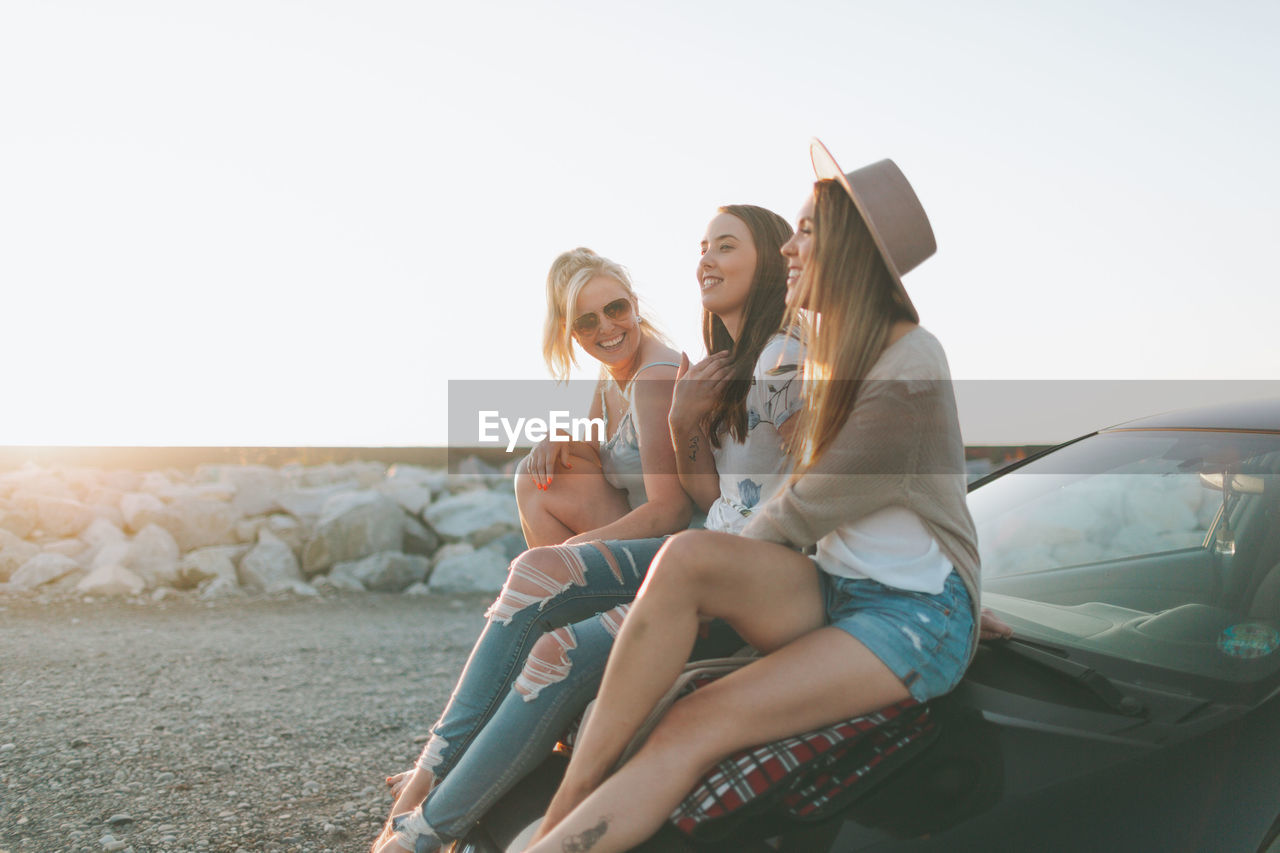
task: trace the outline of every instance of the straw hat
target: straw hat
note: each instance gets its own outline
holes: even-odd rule
[[[837,180],[848,194],[869,230],[905,305],[915,314],[915,310],[900,278],[936,252],[936,242],[927,216],[918,198],[902,172],[891,160],[885,159],[847,173],[842,170],[827,148],[818,139],[813,139],[809,150],[817,178]]]

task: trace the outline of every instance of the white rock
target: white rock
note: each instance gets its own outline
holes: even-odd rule
[[[355,578],[348,575],[336,574],[332,573],[328,575],[317,575],[311,582],[314,587],[318,589],[325,588],[344,591],[365,592],[365,588],[361,582]]]
[[[177,565],[177,586],[184,588],[195,587],[207,580],[218,577],[225,577],[235,580],[237,576],[236,560],[242,557],[249,549],[244,546],[216,546],[192,551],[182,556]]]
[[[242,596],[243,592],[234,579],[223,577],[216,577],[202,584],[199,590],[199,598],[204,601]]]
[[[336,495],[329,499],[310,539],[303,550],[303,570],[309,575],[325,571],[337,563],[358,560],[370,555],[385,551],[398,551],[402,549],[404,533],[404,513],[395,502],[374,491],[361,491]]]
[[[519,529],[519,516],[515,498],[511,495],[484,491],[472,491],[440,499],[423,512],[424,519],[439,533],[447,538],[460,539],[496,524],[506,525],[514,529]]]
[[[426,487],[438,494],[446,490],[448,483],[448,472],[444,469],[431,469],[414,465],[397,463],[390,468],[387,473],[388,480],[410,483]]]
[[[414,596],[428,596],[432,594],[430,587],[425,583],[419,582],[411,585],[403,591],[403,595]]]
[[[234,489],[233,506],[244,516],[263,515],[278,509],[277,495],[284,490],[286,482],[284,476],[278,471],[270,467],[259,465],[230,465],[216,467],[216,481],[231,485]]]
[[[329,574],[350,576],[360,581],[365,588],[372,591],[399,592],[414,583],[424,581],[428,574],[430,562],[426,557],[395,552],[383,552],[355,561],[337,563]]]
[[[0,582],[8,581],[14,573],[26,562],[41,553],[40,547],[24,540],[6,529],[0,529]]]
[[[277,495],[277,503],[286,511],[305,523],[317,521],[323,513],[325,504],[332,496],[351,491],[351,485],[328,485],[317,487],[291,488]]]
[[[168,518],[167,508],[161,500],[153,495],[143,492],[135,492],[122,495],[120,504],[120,508],[126,527],[134,532],[139,531],[147,525]]]
[[[78,572],[81,568],[75,560],[60,554],[38,554],[22,565],[10,578],[10,583],[18,588],[32,589],[57,580],[73,572]]]
[[[259,543],[246,554],[239,564],[238,576],[241,584],[248,588],[269,592],[274,592],[289,588],[292,582],[302,580],[297,559],[287,544],[264,529],[259,535]]]
[[[59,538],[74,537],[87,527],[95,518],[93,511],[87,506],[78,501],[64,498],[42,497],[37,498],[36,503],[39,527],[45,534]]]
[[[429,581],[429,588],[434,592],[499,592],[507,577],[509,563],[501,554],[489,549],[473,550],[470,546],[456,545],[443,547],[440,552],[449,551],[442,559],[437,560]],[[465,547],[468,551],[459,550]]]
[[[150,524],[143,528],[131,542],[126,567],[132,570],[144,579],[149,587],[173,585],[177,579],[177,565],[180,554],[179,546],[169,531],[158,525]]]
[[[431,502],[434,493],[429,487],[411,482],[392,480],[388,480],[375,486],[377,491],[396,501],[404,511],[412,515],[419,515]]]
[[[28,536],[35,529],[36,521],[34,514],[23,510],[7,501],[0,501],[0,531],[9,532],[21,538]]]
[[[126,596],[141,594],[146,585],[144,580],[132,571],[117,565],[111,565],[94,570],[79,581],[76,586],[77,591],[85,594],[109,596],[119,595]]]
[[[42,553],[58,553],[76,560],[82,567],[86,564],[84,556],[88,546],[79,539],[72,538],[48,542],[41,546]]]
[[[82,532],[79,538],[86,543],[87,547],[85,551],[76,556],[83,566],[88,567],[93,566],[98,555],[108,544],[126,542],[126,537],[121,528],[104,518],[98,517]]]
[[[187,497],[178,499],[168,507],[168,511],[158,523],[170,530],[182,551],[218,545],[235,544],[237,540],[235,526],[240,514],[228,503],[220,500]]]

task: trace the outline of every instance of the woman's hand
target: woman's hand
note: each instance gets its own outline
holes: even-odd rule
[[[523,462],[535,486],[544,491],[550,487],[558,468],[571,469],[572,465],[570,461],[572,441],[553,441],[548,437],[536,445]]]
[[[682,353],[680,366],[678,370],[669,417],[669,422],[675,430],[682,431],[694,428],[704,420],[720,397],[731,375],[731,366],[729,362],[729,353],[723,351],[712,354],[691,367],[687,354]]]

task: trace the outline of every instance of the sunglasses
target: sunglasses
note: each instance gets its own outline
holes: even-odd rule
[[[630,318],[632,311],[632,304],[628,298],[620,298],[606,304],[602,309],[602,313],[610,320],[616,322],[623,322]],[[572,332],[581,335],[588,335],[594,332],[600,325],[600,319],[594,311],[582,315],[576,318],[571,325]]]

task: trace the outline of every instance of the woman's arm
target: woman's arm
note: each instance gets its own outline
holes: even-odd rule
[[[721,494],[718,475],[709,434],[705,426],[706,417],[724,387],[728,372],[725,368],[728,362],[727,353],[714,353],[696,365],[690,366],[687,355],[682,354],[681,365],[676,375],[675,387],[668,423],[678,476],[682,487],[705,514]]]
[[[664,535],[685,528],[691,516],[690,501],[681,484],[676,470],[675,457],[669,436],[668,420],[675,380],[675,368],[655,367],[647,371],[644,378],[635,380],[635,423],[647,498],[646,502],[610,524],[583,533],[568,540],[566,544],[596,540],[645,538]]]

